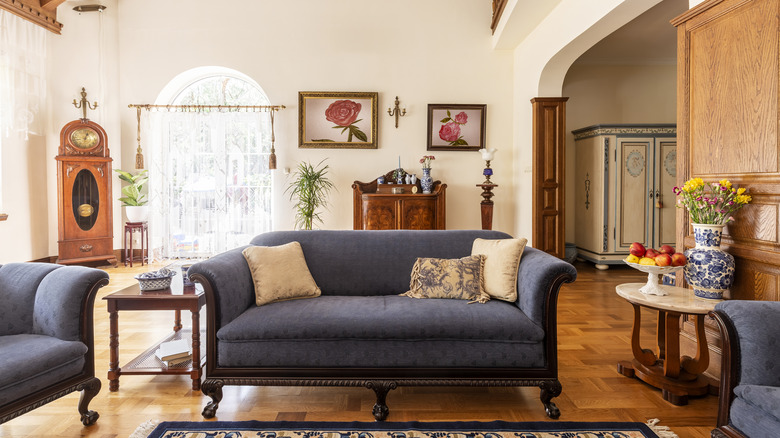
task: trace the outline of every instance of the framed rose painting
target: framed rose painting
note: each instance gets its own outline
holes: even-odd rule
[[[334,148],[377,149],[377,122],[378,92],[299,92],[299,148]]]
[[[428,115],[427,150],[476,151],[485,147],[486,104],[428,104]]]

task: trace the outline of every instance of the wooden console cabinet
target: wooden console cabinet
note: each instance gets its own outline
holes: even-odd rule
[[[445,193],[447,185],[438,181],[434,182],[432,193],[423,195],[419,182],[415,184],[379,184],[375,180],[368,183],[355,181],[353,185],[353,230],[391,230],[396,229],[419,230],[443,230],[446,226],[446,213]],[[392,193],[393,188],[402,189],[404,193]],[[417,193],[413,193],[413,188],[417,188]]]

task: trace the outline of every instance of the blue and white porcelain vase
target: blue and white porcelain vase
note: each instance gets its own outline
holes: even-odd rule
[[[712,299],[722,299],[724,294],[733,284],[735,268],[734,257],[720,249],[721,239],[724,225],[704,224],[692,224],[696,246],[683,252],[688,261],[683,270],[686,282],[694,289],[694,295],[701,298]]]
[[[421,186],[424,194],[428,194],[432,193],[433,180],[430,174],[430,168],[423,168],[423,175],[420,179]]]

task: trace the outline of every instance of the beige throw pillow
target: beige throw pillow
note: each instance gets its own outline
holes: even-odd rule
[[[470,302],[487,302],[490,298],[484,289],[484,281],[483,270],[484,256],[478,255],[454,259],[418,258],[413,267],[412,271],[409,291],[400,295],[415,298],[445,298],[470,300]]]
[[[484,268],[485,282],[485,291],[493,298],[513,302],[517,300],[517,272],[521,257],[527,242],[526,238],[512,239],[503,239],[491,240],[477,238],[474,242],[472,248],[472,255],[481,254],[486,256]]]
[[[243,250],[243,254],[249,266],[255,287],[256,305],[259,306],[277,301],[304,298],[311,298],[320,296],[321,292],[308,269],[301,246],[299,242],[292,242],[279,246],[251,246]]]

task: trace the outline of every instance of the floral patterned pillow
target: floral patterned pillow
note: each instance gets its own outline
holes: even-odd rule
[[[415,298],[437,298],[462,299],[482,303],[489,301],[490,297],[485,291],[483,274],[485,255],[473,255],[459,259],[418,258],[412,269],[410,291],[400,295]]]

